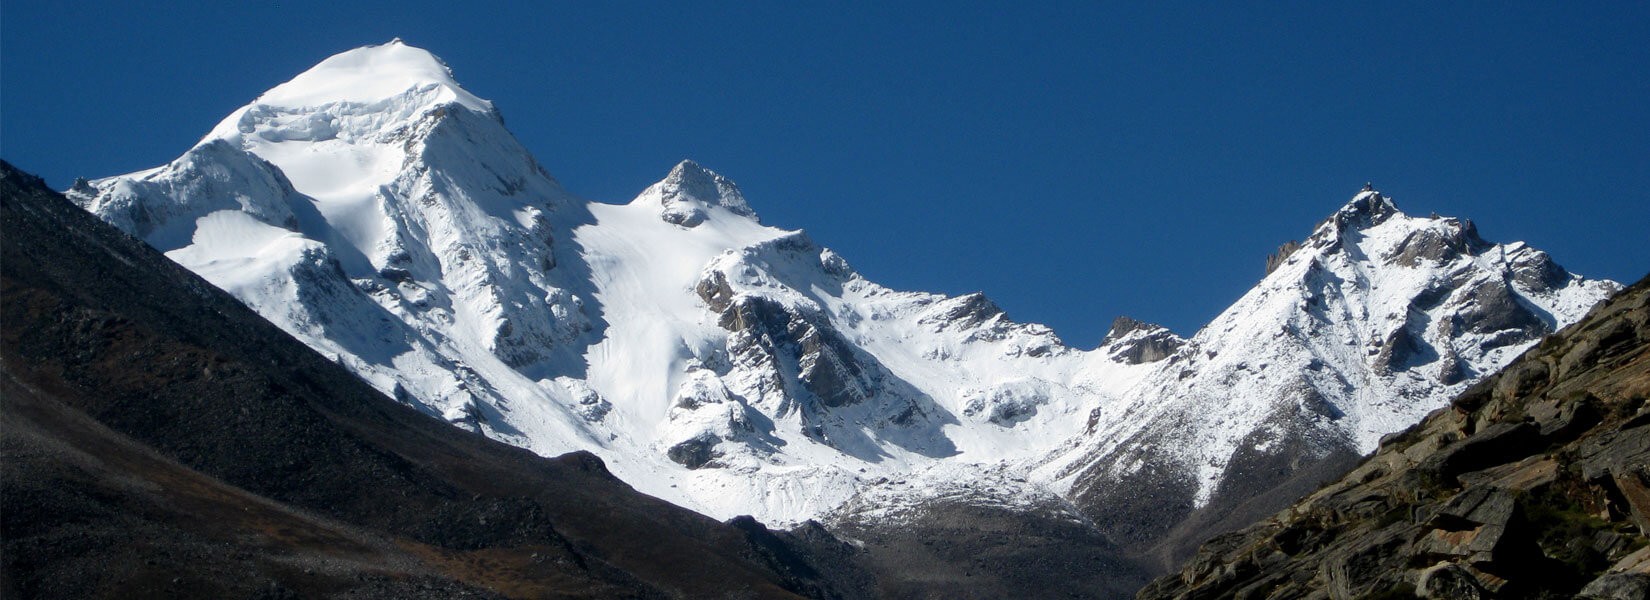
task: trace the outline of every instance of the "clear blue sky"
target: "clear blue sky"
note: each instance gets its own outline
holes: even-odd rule
[[[1650,269],[1650,3],[1335,3],[934,3],[650,2],[646,3],[310,2],[91,3],[6,0],[0,7],[0,155],[62,189],[76,176],[107,176],[162,164],[182,153],[224,115],[331,54],[399,36],[444,58],[469,90],[498,104],[516,136],[573,192],[598,201],[624,202],[685,157],[737,180],[766,223],[807,230],[873,279],[895,287],[956,293],[984,290],[1018,319],[1049,323],[1072,345],[1091,346],[1118,313],[1159,322],[1190,334],[1259,279],[1267,252],[1308,230],[1370,180],[1408,212],[1469,216],[1492,241],[1527,240],[1583,274],[1633,281]]]

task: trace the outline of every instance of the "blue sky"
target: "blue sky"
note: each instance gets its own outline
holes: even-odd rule
[[[738,181],[767,224],[806,229],[873,279],[898,288],[960,293],[982,289],[1018,319],[1048,323],[1073,345],[1092,346],[1119,313],[1160,322],[1188,335],[1260,279],[1266,253],[1302,235],[1370,180],[1410,213],[1466,216],[1492,241],[1526,240],[1580,274],[1634,281],[1650,268],[1650,42],[1650,3],[1265,3],[1032,3],[645,3],[327,2],[93,3],[7,0],[0,8],[0,156],[62,188],[78,175],[101,177],[154,166],[180,155],[224,115],[333,53],[399,36],[444,58],[467,89],[498,104],[512,130],[570,190],[597,201],[623,202],[689,157]]]

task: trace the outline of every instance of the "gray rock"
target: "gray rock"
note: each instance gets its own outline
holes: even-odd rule
[[[1424,570],[1421,575],[1417,587],[1417,597],[1442,600],[1478,600],[1488,597],[1488,593],[1472,573],[1458,565],[1449,563],[1443,563]]]
[[[1415,359],[1423,354],[1425,343],[1406,326],[1397,329],[1390,334],[1384,342],[1374,362],[1375,367],[1389,373],[1406,370],[1420,362]]]
[[[1638,573],[1611,573],[1600,577],[1587,584],[1577,596],[1578,600],[1643,600],[1650,597],[1650,574]]]
[[[1296,251],[1300,249],[1303,245],[1298,241],[1292,240],[1281,245],[1277,251],[1269,255],[1266,260],[1265,274],[1269,275],[1279,267]]]
[[[1462,521],[1472,524],[1486,524],[1504,526],[1509,522],[1515,509],[1516,502],[1510,494],[1500,488],[1481,487],[1468,490],[1458,495],[1442,508],[1434,520],[1439,526],[1449,529],[1460,529],[1460,526],[1452,526],[1451,519]]]
[[[715,445],[721,441],[716,435],[706,434],[679,443],[674,445],[667,450],[667,456],[673,461],[690,469],[696,469],[703,468],[715,458]]]
[[[1494,424],[1461,442],[1446,447],[1439,452],[1428,457],[1419,468],[1450,480],[1464,473],[1502,464],[1514,462],[1542,449],[1539,440],[1539,427],[1529,423],[1503,423]]]
[[[1546,252],[1533,251],[1514,264],[1514,282],[1523,289],[1535,292],[1546,292],[1564,286],[1569,280],[1569,273],[1554,262]]]
[[[1404,266],[1418,266],[1422,261],[1439,262],[1452,260],[1471,251],[1472,245],[1464,236],[1460,228],[1447,233],[1431,229],[1424,229],[1413,232],[1398,245],[1388,260]]]
[[[1569,442],[1599,423],[1604,416],[1597,406],[1599,401],[1591,395],[1584,395],[1571,401],[1562,404],[1557,415],[1550,419],[1540,421],[1540,435],[1550,442]]]
[[[1110,346],[1109,355],[1113,360],[1127,364],[1141,364],[1159,361],[1174,355],[1187,341],[1163,326],[1135,320],[1126,316],[1121,316],[1116,318],[1107,334],[1100,343],[1102,347]]]
[[[1527,341],[1550,332],[1546,323],[1519,301],[1505,283],[1500,281],[1486,281],[1465,293],[1460,299],[1468,305],[1452,318],[1451,324],[1455,330],[1483,334],[1511,331],[1511,335],[1498,336],[1486,343],[1487,348]]]

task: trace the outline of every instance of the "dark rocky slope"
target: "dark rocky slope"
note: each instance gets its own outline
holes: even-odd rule
[[[1090,524],[1072,519],[1069,514],[1046,509],[1013,509],[962,500],[941,500],[928,503],[897,522],[833,522],[832,533],[860,544],[862,565],[875,575],[876,596],[892,600],[987,600],[1007,598],[1030,600],[1065,598],[1127,598],[1149,579],[1147,571],[1123,558],[1121,551]]]
[[[1477,385],[1409,430],[1385,439],[1377,452],[1343,477],[1260,524],[1212,539],[1177,573],[1159,579],[1141,591],[1138,598],[1600,598],[1640,600],[1650,595],[1650,409],[1650,281],[1649,277],[1623,291],[1579,323],[1547,339],[1498,374]]]
[[[754,522],[723,524],[636,492],[610,475],[600,460],[584,452],[548,459],[462,431],[396,403],[269,324],[232,298],[149,248],[70,204],[39,181],[0,161],[0,221],[4,225],[0,273],[0,416],[0,537],[3,543],[0,595],[8,598],[285,597],[853,597],[865,592],[829,581],[855,581],[840,543],[768,531]],[[797,551],[804,546],[836,552],[823,562]]]

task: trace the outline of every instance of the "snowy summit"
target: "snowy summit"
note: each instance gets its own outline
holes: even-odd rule
[[[261,94],[252,106],[276,107],[294,110],[336,103],[372,104],[386,101],[412,91],[427,96],[429,104],[456,103],[479,112],[492,111],[492,104],[462,89],[444,62],[426,50],[410,46],[398,38],[382,45],[362,47],[330,57],[291,80]]]
[[[931,498],[964,496],[995,505],[1056,507],[1079,520],[1102,516],[1122,482],[1173,481],[1189,507],[1216,501],[1231,469],[1271,456],[1321,457],[1368,451],[1380,436],[1402,428],[1608,295],[1616,285],[1573,276],[1527,245],[1486,243],[1465,220],[1409,217],[1373,189],[1356,195],[1242,299],[1190,339],[1132,320],[1094,349],[1070,348],[1045,326],[1015,322],[984,295],[947,296],[889,289],[863,278],[843,258],[802,233],[764,225],[733,181],[688,160],[624,205],[589,202],[568,194],[508,132],[491,103],[465,91],[436,56],[396,40],[335,55],[230,114],[195,147],[167,165],[78,187],[68,193],[82,206],[158,248],[390,396],[440,419],[546,455],[589,449],[639,490],[719,518],[748,514],[775,525],[811,519],[891,519]]]

